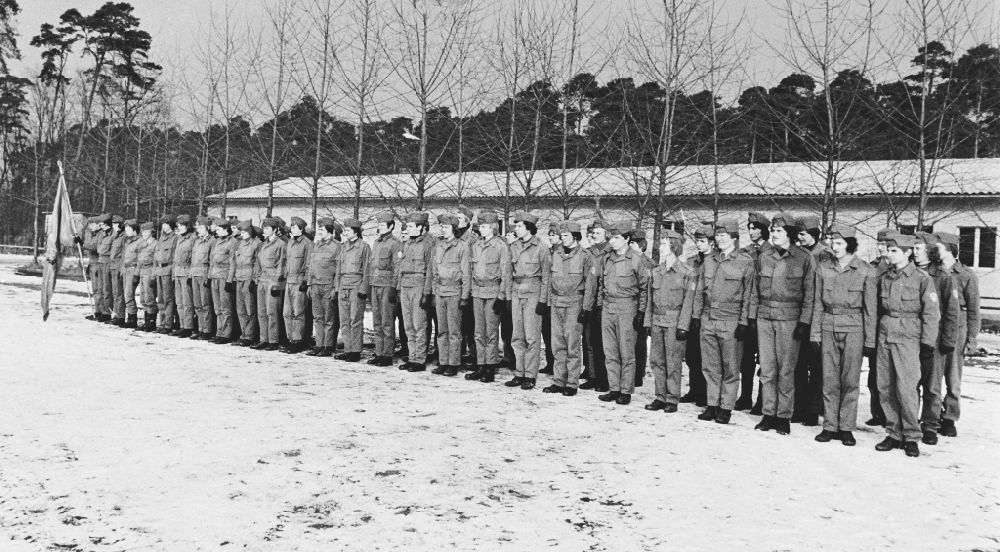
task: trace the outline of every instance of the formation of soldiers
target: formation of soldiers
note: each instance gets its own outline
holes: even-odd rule
[[[156,224],[106,215],[91,218],[82,244],[88,253],[96,307],[94,320],[178,337],[361,362],[365,309],[371,305],[375,352],[367,364],[391,367],[402,356],[401,371],[433,373],[491,383],[504,366],[514,373],[505,386],[533,390],[540,372],[552,375],[543,392],[573,397],[581,389],[595,389],[599,400],[627,406],[645,371],[647,357],[654,377],[655,399],[644,408],[673,414],[685,401],[703,408],[697,419],[727,424],[736,409],[762,416],[756,430],[789,434],[791,423],[823,427],[815,440],[854,446],[862,359],[868,357],[872,418],[864,423],[887,429],[876,450],[904,449],[908,456],[919,456],[918,442],[935,445],[939,435],[957,437],[963,353],[975,349],[980,320],[976,275],[957,260],[958,237],[948,233],[905,235],[888,228],[878,233],[879,257],[870,263],[857,258],[855,229],[838,224],[828,228],[822,244],[818,218],[748,214],[749,244],[739,247],[740,223],[735,218],[703,223],[693,233],[696,253],[683,259],[685,236],[665,227],[660,234],[659,264],[647,257],[645,239],[628,221],[560,222],[551,225],[547,242],[538,236],[538,216],[518,210],[509,231],[502,236],[498,213],[462,208],[435,217],[416,211],[400,222],[392,212],[378,215],[377,237],[371,245],[363,239],[361,220],[321,218],[311,230],[302,218],[266,218],[259,224],[211,217],[165,216]],[[689,391],[681,396],[682,367],[688,365]],[[401,350],[395,350],[398,320]]]

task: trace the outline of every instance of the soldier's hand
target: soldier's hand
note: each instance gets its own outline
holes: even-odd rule
[[[302,281],[298,287],[299,291],[305,293],[308,289],[308,283],[304,281],[303,282]]]
[[[272,287],[269,293],[271,297],[279,297],[281,293],[281,289],[279,287],[273,286]]]
[[[955,347],[954,346],[944,345],[940,345],[938,349],[942,355],[949,355],[955,351]]]
[[[680,328],[677,328],[675,332],[675,338],[680,341],[684,341],[687,340],[688,336],[688,331]]]
[[[746,326],[748,331],[751,331],[756,332],[757,328],[757,320],[754,318],[749,318]]]
[[[634,316],[632,325],[634,330],[639,331],[643,329],[645,313],[641,311]]]
[[[876,354],[876,349],[873,347],[863,347],[863,356],[867,356],[871,359],[875,359],[874,358]]]
[[[84,240],[78,235],[74,235],[73,240],[73,242],[77,244],[82,246],[84,242]]]
[[[248,286],[250,291],[254,293],[257,291],[258,286],[256,282],[252,281],[251,281]]]
[[[206,288],[211,288],[211,280],[206,278],[204,282],[203,283],[203,287]]]
[[[398,298],[398,294],[396,288],[390,288],[388,294],[388,301],[390,304],[394,304],[397,302]]]
[[[581,324],[586,324],[589,320],[592,314],[590,310],[584,310],[579,313],[577,318],[577,322]]]
[[[919,351],[919,358],[923,360],[933,358],[934,353],[935,349],[934,346],[921,343]]]
[[[817,355],[821,354],[822,348],[821,343],[816,341],[811,341],[810,340],[809,345],[815,355]]]
[[[189,285],[191,285],[193,281],[194,280],[190,277],[188,277],[186,283]]]
[[[464,309],[468,307],[470,303],[468,298],[461,298],[459,302],[459,308]]]
[[[495,315],[499,315],[503,314],[505,301],[500,299],[496,299],[494,303],[492,309]]]
[[[357,292],[357,297],[361,300],[363,301],[367,299],[368,295],[366,294],[368,293],[360,292],[361,291]]]
[[[226,282],[224,286],[224,290],[228,293],[230,293],[234,291],[235,290],[235,286],[233,282]]]
[[[738,341],[742,341],[746,335],[749,326],[742,324],[738,324],[734,332],[734,336]]]
[[[798,322],[793,332],[793,339],[800,341],[808,340],[810,331],[810,325],[802,322]]]
[[[431,295],[422,295],[419,304],[420,308],[428,311],[431,307]]]
[[[535,311],[536,315],[539,315],[544,316],[547,312],[548,308],[546,304],[541,302],[536,303]]]
[[[138,286],[140,282],[140,277],[138,276],[133,276],[132,280],[132,284],[135,286]]]

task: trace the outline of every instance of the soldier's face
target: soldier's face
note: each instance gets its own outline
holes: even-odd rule
[[[478,226],[480,235],[487,239],[494,235],[493,224],[491,223],[480,223]]]
[[[662,237],[660,240],[660,250],[661,256],[675,257],[677,253],[672,251],[670,239],[666,237]]]
[[[263,235],[266,239],[270,239],[275,233],[275,229],[271,226],[267,226],[263,227]]]
[[[839,237],[835,237],[830,240],[830,246],[835,258],[840,259],[844,258],[848,255],[847,250],[847,242],[843,238]]]
[[[590,236],[593,243],[598,244],[605,242],[607,240],[606,229],[597,227],[591,230]]]
[[[903,249],[894,245],[887,247],[886,256],[889,263],[897,267],[905,265],[908,261],[911,249]]]
[[[620,234],[615,234],[608,238],[609,245],[615,250],[619,251],[628,246],[626,238]]]
[[[319,240],[325,240],[329,237],[329,233],[323,225],[319,225],[316,229],[316,238]]]
[[[771,241],[775,246],[787,248],[790,242],[789,237],[784,227],[776,226],[775,227],[771,227],[770,234]]]
[[[749,236],[752,241],[758,241],[761,237],[761,230],[756,226],[752,224],[748,224],[748,228]]]
[[[937,243],[935,246],[938,252],[939,258],[946,261],[949,261],[953,259],[951,252],[947,245],[943,243]]]
[[[697,250],[701,253],[709,253],[711,250],[711,241],[706,237],[704,238],[696,238],[695,242]]]
[[[517,221],[514,226],[514,233],[517,238],[522,239],[530,233],[527,229],[523,222],[524,221]]]
[[[562,232],[559,236],[559,240],[562,245],[568,248],[573,247],[576,242],[571,232]]]
[[[358,237],[353,227],[348,227],[344,229],[342,235],[343,241],[355,241]]]
[[[303,231],[303,229],[296,224],[292,224],[290,227],[290,233],[293,237],[297,237],[302,235]]]
[[[715,240],[720,250],[725,251],[730,249],[734,244],[734,240],[728,233],[724,232],[720,232],[715,234]]]
[[[630,241],[629,243],[629,247],[635,251],[639,253],[643,253],[643,251],[639,243],[634,241]]]
[[[929,261],[926,243],[919,243],[914,246],[913,252],[914,254],[914,259],[917,264],[924,264]]]
[[[878,241],[877,244],[877,249],[879,256],[884,257],[887,255],[887,245],[885,241]]]
[[[811,237],[813,236],[804,230],[798,233],[797,238],[799,243],[805,246],[811,246],[816,241]]]
[[[125,228],[125,232],[126,236],[131,237],[136,235],[136,233],[133,227],[131,226],[126,226]]]
[[[171,233],[173,229],[172,230],[171,225],[165,223],[161,225],[161,234],[167,234]]]
[[[178,224],[178,225],[177,229],[178,233],[184,234],[188,232],[188,228],[186,225],[182,224]]]
[[[224,237],[228,235],[228,233],[225,227],[221,226],[216,226],[216,228],[215,232],[218,237]]]
[[[467,217],[463,214],[461,213],[456,214],[458,221],[458,227],[460,228],[464,228],[468,226],[470,222]]]
[[[450,239],[454,237],[454,227],[450,224],[440,224],[440,235],[445,239]]]
[[[378,231],[380,235],[390,232],[389,224],[383,221],[380,221],[378,225]]]
[[[412,238],[416,238],[420,235],[420,231],[415,222],[407,222],[405,231],[407,236]]]
[[[513,231],[508,231],[506,234],[506,241],[510,244],[514,243],[517,239],[517,234]]]
[[[141,230],[141,235],[143,239],[147,239],[151,237],[152,231],[153,230]]]

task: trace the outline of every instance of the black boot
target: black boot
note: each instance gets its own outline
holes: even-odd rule
[[[876,450],[881,452],[888,451],[902,447],[902,442],[891,437],[887,436],[882,442],[878,443],[875,447]]]
[[[495,375],[496,365],[484,365],[482,374],[481,375],[479,381],[485,383],[493,383],[495,380]]]
[[[776,418],[774,422],[774,427],[777,433],[781,435],[790,435],[790,420],[786,418]]]
[[[731,419],[731,410],[727,409],[719,408],[714,421],[720,424],[728,424]]]
[[[334,354],[332,348],[328,347],[321,347],[319,353],[315,356],[320,357],[330,357]]]
[[[137,319],[137,314],[129,314],[125,323],[124,328],[129,329],[136,329],[138,324]]]
[[[521,390],[530,390],[534,388],[536,383],[536,378],[522,378],[520,386]]]
[[[480,365],[475,365],[475,368],[464,376],[466,380],[477,380],[481,378],[484,370],[484,366]]]
[[[617,400],[621,394],[620,392],[616,391],[611,391],[605,394],[599,395],[598,399],[603,402],[612,402]]]
[[[561,394],[565,388],[565,387],[560,386],[553,384],[542,389],[542,393],[554,393]]]
[[[937,431],[941,435],[947,437],[957,437],[957,429],[954,420],[946,419],[941,419],[940,426]]]
[[[829,442],[834,439],[840,439],[839,432],[826,430],[824,428],[814,439],[818,442],[824,443]]]
[[[510,381],[503,383],[507,387],[518,387],[520,386],[522,382],[522,378],[518,376],[514,376]]]
[[[449,377],[452,377],[458,374],[458,366],[452,365],[448,365],[442,375]]]
[[[767,431],[775,429],[774,423],[772,417],[766,414],[761,420],[754,428],[756,430],[763,431]]]
[[[715,419],[717,415],[718,408],[714,406],[708,406],[697,418],[704,421],[710,421]]]

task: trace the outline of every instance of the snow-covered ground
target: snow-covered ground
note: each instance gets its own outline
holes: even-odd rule
[[[860,429],[856,448],[812,441],[817,429],[794,425],[790,437],[752,431],[757,418],[738,412],[729,426],[696,420],[697,408],[683,404],[678,414],[649,413],[641,407],[651,399],[651,376],[629,407],[601,404],[592,391],[568,398],[418,373],[231,347],[127,331],[83,320],[87,305],[82,283],[60,282],[54,305],[49,322],[41,322],[36,278],[15,276],[9,256],[0,260],[0,550],[361,550],[819,550],[1000,550],[1000,372],[996,358],[976,362],[966,373],[960,437],[922,448],[918,459],[873,450],[883,432]],[[861,420],[867,419],[867,392],[863,390]]]

